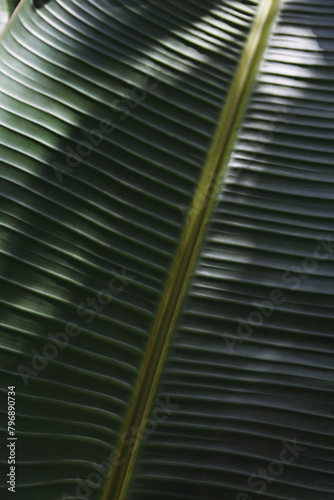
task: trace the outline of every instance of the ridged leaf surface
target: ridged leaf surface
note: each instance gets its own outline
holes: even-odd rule
[[[3,442],[8,438],[7,385],[16,387],[16,496],[25,500],[61,500],[81,498],[96,500],[252,500],[260,495],[266,500],[331,500],[333,496],[333,253],[333,172],[334,8],[330,0],[311,1],[157,0],[23,0],[1,39],[0,69],[2,130],[1,163],[1,335],[0,362],[4,405],[0,406]],[[9,472],[8,451],[4,445],[0,452],[3,477]],[[0,491],[4,498],[14,497],[3,480]]]

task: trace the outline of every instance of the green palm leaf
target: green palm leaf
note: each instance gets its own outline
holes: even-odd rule
[[[333,496],[333,378],[332,359],[333,235],[332,153],[334,9],[329,0],[312,1],[154,0],[23,0],[1,40],[2,178],[1,231],[1,338],[0,361],[4,402],[9,388],[15,385],[16,420],[8,427],[7,402],[2,406],[2,437],[13,446],[0,449],[3,477],[11,471],[8,456],[14,457],[16,497],[28,500],[59,500],[89,498],[93,500],[196,499],[252,500],[261,494],[264,499],[332,500]],[[12,498],[11,483],[2,482],[2,496]]]

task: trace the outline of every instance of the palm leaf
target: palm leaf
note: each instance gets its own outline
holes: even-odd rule
[[[334,10],[330,2],[205,0],[129,1],[105,0],[23,0],[1,40],[1,105],[3,117],[1,235],[1,340],[0,361],[5,401],[8,387],[15,386],[16,411],[15,444],[16,495],[27,500],[89,498],[95,500],[197,499],[251,500],[261,494],[264,499],[330,500],[333,494],[332,311],[333,284],[332,199],[333,34]],[[10,441],[6,406],[2,407],[2,436]],[[3,478],[9,473],[8,447],[1,448]],[[1,485],[3,496],[10,498],[9,484]]]

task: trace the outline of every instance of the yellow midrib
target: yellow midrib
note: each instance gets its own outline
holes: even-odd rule
[[[117,448],[116,457],[124,459],[122,466],[113,466],[101,500],[124,500],[134,463],[147,419],[149,415],[170,342],[189,282],[194,270],[203,238],[226,168],[227,164],[250,93],[279,5],[279,0],[263,0],[260,4],[235,76],[230,89],[204,169],[196,191],[183,234],[171,271],[151,334],[149,344],[145,354],[127,416],[122,431],[122,436],[127,436],[130,429],[138,429],[134,447],[121,439]]]

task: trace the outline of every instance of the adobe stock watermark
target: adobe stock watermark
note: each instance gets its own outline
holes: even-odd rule
[[[62,183],[64,174],[71,174],[92,152],[95,148],[101,145],[105,138],[115,130],[119,121],[124,121],[138,105],[146,99],[147,95],[158,87],[158,82],[151,76],[145,75],[142,87],[134,86],[130,92],[129,97],[121,99],[115,99],[110,107],[110,112],[119,114],[112,120],[105,118],[99,121],[98,128],[87,130],[82,128],[80,132],[82,136],[82,140],[76,144],[75,148],[69,145],[65,146],[66,153],[65,158],[65,163],[53,161],[51,165],[59,182]]]
[[[56,359],[61,351],[63,351],[69,344],[71,339],[78,336],[82,330],[76,322],[67,322],[63,331],[55,333],[49,332],[47,336],[50,342],[45,343],[40,351],[35,348],[31,349],[32,358],[29,366],[23,364],[17,365],[17,370],[25,386],[29,386],[29,378],[38,376],[48,365],[50,361]],[[130,280],[134,280],[135,276],[126,274],[124,266],[120,275],[117,271],[113,271],[113,276],[108,283],[107,288],[98,291],[95,295],[89,296],[84,301],[77,305],[76,310],[77,315],[83,317],[86,324],[90,324],[95,318],[97,313],[101,313],[106,306],[110,304],[116,294],[121,293],[125,288],[129,284]],[[113,283],[118,282],[117,286]]]
[[[269,121],[268,124],[257,133],[255,139],[250,141],[241,139],[244,145],[247,145],[251,151],[251,157],[247,160],[254,160],[256,156],[260,150],[260,147],[271,142],[274,138],[274,134],[286,128],[291,122],[296,115],[296,114],[287,113],[288,109],[287,105],[283,105],[273,112],[274,114]]]
[[[321,262],[328,260],[334,253],[334,240],[332,235],[328,235],[326,239],[317,239],[318,245],[314,248],[312,257],[306,257],[302,260],[301,265],[293,265],[290,271],[285,271],[282,275],[281,280],[285,287],[284,291],[280,288],[276,288],[271,291],[269,298],[259,301],[255,299],[252,303],[254,309],[249,313],[247,318],[237,317],[238,324],[235,334],[225,332],[223,336],[225,344],[230,354],[234,354],[236,345],[240,345],[246,341],[252,336],[254,329],[261,326],[265,320],[273,315],[278,306],[282,305],[287,299],[284,293],[287,288],[291,290],[298,290],[305,281],[316,272]]]
[[[137,448],[142,441],[146,441],[149,436],[155,432],[158,423],[166,421],[180,405],[171,403],[169,397],[166,397],[165,401],[159,398],[156,402],[152,414],[152,418],[148,418],[139,429],[133,427],[128,431],[122,434],[120,441],[121,444],[130,445],[131,449]],[[101,488],[109,476],[113,468],[122,465],[125,459],[120,452],[114,449],[111,453],[106,461],[92,465],[95,470],[88,475],[85,480],[76,478],[77,488],[76,486],[75,497],[78,500],[88,500],[91,496],[94,490]],[[69,500],[74,498],[73,494],[64,493],[59,500]]]
[[[273,483],[278,477],[282,475],[287,465],[292,465],[304,450],[308,449],[304,446],[302,446],[296,442],[296,438],[292,442],[286,441],[282,441],[283,447],[277,460],[270,461],[266,468],[258,468],[257,473],[255,474],[251,474],[248,478],[247,483],[250,488],[254,488],[254,492],[258,495],[263,494],[266,490],[269,484]],[[248,493],[242,492],[238,493],[235,500],[252,500]]]
[[[285,105],[274,112],[274,115],[268,123],[268,125],[265,129],[261,129],[257,134],[254,140],[250,141],[243,141],[244,146],[246,143],[251,151],[251,156],[248,160],[254,160],[260,151],[260,147],[269,142],[274,138],[274,133],[284,129],[292,120],[297,115],[293,114],[287,113],[287,106]],[[184,220],[188,219],[189,214],[196,217],[202,209],[204,204],[209,200],[211,194],[209,189],[204,188],[203,190],[196,193],[196,190],[193,191],[194,195],[193,194],[194,202],[189,210],[189,207],[183,204],[178,205],[183,216]],[[229,157],[233,152],[233,148],[229,151]],[[197,194],[196,200],[195,198],[195,194]]]

